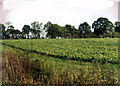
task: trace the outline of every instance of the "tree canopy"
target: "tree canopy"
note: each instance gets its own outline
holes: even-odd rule
[[[29,25],[24,25],[22,31],[25,36],[26,39],[26,34],[28,39],[29,39],[30,27]]]
[[[91,27],[87,22],[80,23],[80,24],[77,29],[76,27],[69,24],[64,25],[66,26],[61,26],[57,24],[54,24],[49,21],[46,24],[40,23],[37,21],[32,22],[31,25],[24,25],[22,29],[22,31],[21,31],[18,29],[14,28],[14,27],[11,22],[6,22],[6,24],[0,24],[0,35],[1,39],[17,39],[21,38],[26,39],[32,38],[30,39],[37,39],[41,38],[44,36],[45,36],[44,32],[45,34],[46,32],[46,38],[88,38],[109,37],[119,37],[120,35],[120,22],[118,21],[117,20],[113,26],[113,23],[111,21],[106,18],[101,17],[99,18],[95,21],[93,23]],[[90,30],[93,29],[94,31]]]
[[[118,21],[116,21],[115,24],[115,30],[116,32],[120,32],[120,22]]]
[[[113,23],[106,18],[101,17],[99,18],[95,21],[94,22],[92,25],[92,28],[94,29],[94,33],[98,36],[99,35],[109,34],[108,33],[112,32],[114,26]]]

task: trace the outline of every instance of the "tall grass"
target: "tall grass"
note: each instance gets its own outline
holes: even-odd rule
[[[51,62],[51,64],[44,60],[40,59],[35,59],[37,57],[33,57],[35,58],[33,59],[27,59],[27,55],[23,55],[23,53],[14,53],[11,51],[7,52],[3,52],[2,63],[2,71],[3,77],[2,76],[3,81],[3,84],[38,84],[42,85],[59,84],[69,85],[78,84],[118,84],[119,82],[117,72],[117,70],[113,70],[111,69],[115,67],[113,65],[113,67],[109,65],[101,66],[97,64],[97,65],[92,64],[92,62],[90,66],[89,66],[81,64],[82,65],[77,65],[75,66],[80,66],[79,69],[74,70],[72,66],[68,61],[67,65],[64,65],[64,66],[60,71],[59,66],[57,67],[54,66],[56,65]],[[107,69],[106,67],[111,67]],[[58,63],[59,65],[59,62]]]

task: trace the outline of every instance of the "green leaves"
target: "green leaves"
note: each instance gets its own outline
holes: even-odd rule
[[[110,21],[106,18],[101,17],[96,20],[98,21],[94,21],[93,25],[92,23],[92,28],[94,29],[94,33],[97,35],[102,35],[107,34],[111,32],[112,32],[112,30],[114,26],[111,21]]]
[[[80,34],[87,34],[91,32],[91,28],[87,22],[83,22],[85,23],[80,24],[78,29],[80,30]]]
[[[52,57],[59,58],[75,60],[80,61],[90,61],[95,60],[99,62],[101,62],[100,61],[104,63],[108,62],[109,63],[116,63],[118,59],[118,39],[113,38],[109,39],[105,38],[98,39],[94,39],[90,38],[92,39],[43,39],[45,40],[38,39],[22,40],[3,40],[3,43],[6,43],[8,45],[12,45],[18,48],[19,48],[31,51],[32,48],[32,51],[40,52],[41,53],[45,53],[47,55],[51,55]],[[32,42],[32,47],[31,45]]]

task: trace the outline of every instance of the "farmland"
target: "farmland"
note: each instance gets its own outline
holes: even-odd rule
[[[110,83],[114,84],[118,84],[119,82],[119,75],[118,71],[119,67],[118,48],[118,38],[108,38],[110,39],[104,38],[98,38],[100,39],[94,38],[92,38],[88,39],[29,39],[9,40],[2,40],[3,47],[2,45],[2,47],[3,57],[7,51],[12,51],[10,52],[7,53],[11,54],[9,53],[13,52],[13,56],[17,55],[14,53],[19,53],[23,54],[21,56],[25,58],[29,59],[29,62],[33,62],[31,64],[35,63],[37,68],[40,63],[41,62],[46,64],[50,66],[42,66],[48,68],[42,73],[39,72],[39,70],[36,74],[35,68],[35,67],[32,66],[34,71],[32,74],[41,76],[42,74],[45,75],[46,75],[47,78],[46,79],[44,78],[47,82],[52,83],[71,83],[91,84],[110,84]],[[45,71],[47,71],[49,75],[47,75],[46,74]],[[51,76],[48,81],[48,79],[48,76],[51,75]],[[64,75],[64,73],[67,73],[67,75]],[[43,69],[40,70],[44,70],[44,67]],[[67,80],[68,78],[69,82]],[[52,75],[51,73],[52,70]],[[54,77],[56,76],[57,78]]]
[[[3,43],[9,45],[13,46],[17,48],[25,49],[26,50],[40,52],[44,54],[52,55],[52,56],[61,58],[65,59],[78,60],[93,61],[91,60],[97,61],[101,61],[105,63],[106,62],[112,63],[116,63],[117,65],[118,61],[118,39],[80,39],[82,40],[76,39],[64,39],[58,40],[60,39],[43,40],[36,40],[32,39],[34,40],[12,40],[14,41],[8,40],[3,40]]]

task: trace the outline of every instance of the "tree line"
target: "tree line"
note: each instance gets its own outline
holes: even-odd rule
[[[47,38],[107,38],[105,37],[114,38],[118,38],[120,35],[120,22],[118,21],[114,22],[116,23],[114,24],[106,18],[101,17],[99,18],[95,21],[93,23],[91,27],[87,22],[85,22],[81,23],[78,28],[76,28],[73,26],[69,24],[64,25],[66,26],[61,26],[57,24],[54,24],[49,21],[45,24],[43,26],[43,23],[39,23],[38,21],[32,22],[31,25],[24,25],[21,32],[20,30],[14,28],[14,26],[9,22],[8,22],[5,24],[0,24],[0,35],[1,39],[39,39],[44,37],[41,37],[41,34],[44,30],[47,34],[46,35]],[[93,28],[93,32],[92,30]]]

